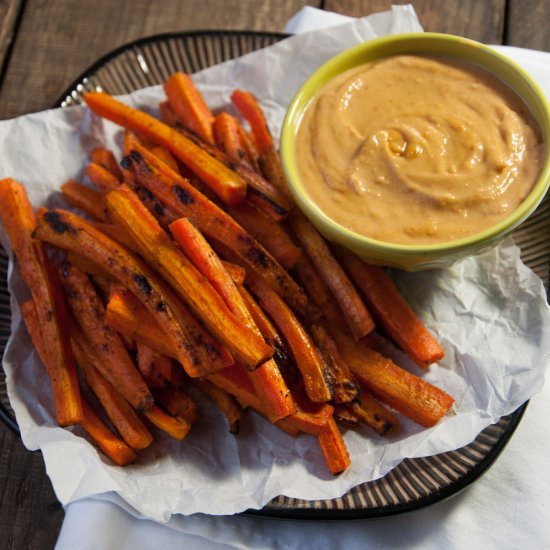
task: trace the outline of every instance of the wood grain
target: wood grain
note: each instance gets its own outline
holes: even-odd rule
[[[412,4],[425,31],[441,32],[459,35],[483,42],[490,43],[502,43],[505,13],[505,0],[325,0],[324,9],[358,17],[372,13],[391,9],[391,4]]]
[[[550,22],[550,1],[546,0],[508,0],[508,16],[506,30],[505,43],[514,46],[522,47],[550,52],[550,35],[548,26]]]
[[[304,5],[319,5],[320,1],[288,0],[202,0],[198,2],[168,0],[154,2],[150,0],[128,0],[113,2],[109,0],[27,0],[24,17],[20,26],[18,40],[6,73],[0,99],[0,119],[43,109],[52,105],[62,91],[97,58],[116,47],[139,37],[158,33],[199,29],[248,29],[280,32],[289,18]]]
[[[7,54],[14,39],[16,22],[23,4],[22,0],[0,0],[0,79],[2,74]]]

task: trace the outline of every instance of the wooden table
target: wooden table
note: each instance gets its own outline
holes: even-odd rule
[[[0,0],[0,120],[48,108],[76,76],[100,56],[118,46],[136,38],[163,32],[199,29],[251,29],[263,31],[282,31],[287,20],[303,6],[308,5],[353,16],[362,16],[390,8],[391,0],[326,0],[322,1],[282,0],[275,2],[268,0],[119,0],[115,2],[107,0]],[[0,423],[0,547],[14,549],[45,549],[54,547],[63,518],[63,511],[54,494],[49,480],[46,475],[41,453],[28,453],[17,436]],[[411,0],[425,30],[458,34],[488,43],[503,44],[550,51],[550,36],[544,23],[550,20],[550,3],[545,0]]]

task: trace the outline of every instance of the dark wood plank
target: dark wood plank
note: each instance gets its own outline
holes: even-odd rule
[[[0,97],[0,119],[48,108],[75,77],[100,56],[116,47],[139,37],[165,32],[199,29],[248,29],[270,31],[281,31],[286,21],[299,9],[305,5],[319,5],[321,1],[289,0],[203,0],[196,2],[173,0],[156,1],[146,0],[89,0],[85,2],[78,0],[27,0],[24,17],[20,26],[19,34],[5,78]]]
[[[550,34],[548,31],[548,24],[550,21],[550,2],[547,0],[508,0],[508,10],[505,43],[509,45],[545,51],[550,52]]]
[[[48,549],[53,548],[59,532],[64,513],[53,492],[50,481],[45,474],[42,456],[40,452],[31,453],[25,449],[20,439],[0,423],[0,547],[8,549]]]
[[[495,44],[502,44],[505,15],[505,0],[327,0],[324,4],[325,9],[357,17],[365,16],[371,13],[390,9],[392,4],[412,4],[418,16],[421,23],[426,31],[439,32],[459,35],[483,42]]]
[[[6,55],[12,43],[14,36],[15,27],[19,13],[22,8],[23,4],[22,0],[0,0],[0,76],[2,72],[6,58]]]

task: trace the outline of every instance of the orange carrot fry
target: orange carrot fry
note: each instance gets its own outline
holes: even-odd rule
[[[189,324],[188,314],[185,317],[180,303],[174,298],[173,293],[141,260],[95,228],[76,214],[61,210],[39,211],[36,232],[37,237],[63,249],[75,252],[99,265],[121,284],[131,291],[154,317],[164,333],[164,337],[176,351],[176,356],[190,376],[200,376],[228,365],[228,355],[223,355],[213,341],[203,334],[194,337],[190,331],[195,331]]]
[[[240,424],[242,410],[233,397],[222,389],[211,382],[207,380],[196,379],[194,383],[200,390],[203,393],[212,400],[223,413],[228,421],[229,427],[229,431],[234,434],[238,433]]]
[[[302,253],[300,248],[295,245],[290,236],[283,226],[272,218],[261,211],[248,201],[246,201],[241,204],[233,207],[228,207],[229,214],[247,231],[286,269],[292,269]]]
[[[102,451],[106,455],[117,465],[122,466],[135,462],[137,457],[133,450],[125,443],[112,433],[94,411],[86,400],[82,398],[83,415],[80,424]]]
[[[409,356],[417,364],[424,367],[443,358],[445,351],[425,326],[402,296],[396,285],[379,266],[368,265],[356,256],[341,249],[338,253],[341,257],[344,265],[357,285],[363,293],[369,306],[388,334]]]
[[[159,103],[159,107],[160,119],[166,124],[170,126],[174,127],[179,124],[178,118],[167,100],[166,100]]]
[[[11,179],[0,180],[0,218],[3,224],[18,262],[19,272],[31,292],[35,304],[38,330],[36,336],[42,338],[44,351],[42,360],[51,380],[54,394],[57,420],[61,426],[77,423],[81,417],[80,395],[76,376],[76,372],[68,338],[62,329],[66,321],[66,312],[58,282],[42,243],[38,242],[33,236],[36,220],[26,193],[22,185]]]
[[[68,204],[80,210],[95,220],[102,221],[106,221],[108,218],[103,194],[73,180],[69,180],[61,186],[61,190],[63,197]]]
[[[313,403],[298,394],[293,394],[295,400],[297,404],[297,409],[295,413],[277,422],[276,425],[286,431],[286,429],[295,430],[311,434],[318,435],[326,429],[328,424],[332,418],[334,410],[332,406],[325,403]]]
[[[359,395],[357,399],[349,405],[352,411],[365,423],[372,428],[378,433],[383,436],[399,424],[397,418],[383,407],[376,399],[364,391]]]
[[[221,243],[236,254],[240,263],[262,276],[273,289],[284,298],[289,305],[301,313],[307,315],[311,314],[310,307],[302,290],[276,260],[251,236],[244,230],[226,213],[200,193],[183,178],[172,171],[141,146],[137,145],[134,153],[124,158],[126,166],[132,170],[140,184],[146,187],[160,200],[180,216],[190,218],[197,228],[207,237]]]
[[[336,475],[347,469],[351,463],[348,452],[341,434],[333,418],[331,418],[328,423],[326,428],[317,436],[328,468],[331,474]]]
[[[201,138],[210,143],[214,143],[212,125],[214,121],[214,117],[207,106],[202,96],[189,75],[181,72],[176,72],[164,84],[164,89],[168,98],[169,103],[174,112],[182,123],[191,130],[199,135]]]
[[[171,387],[166,387],[155,390],[155,396],[162,405],[172,416],[182,418],[191,424],[195,422],[199,417],[198,409],[194,401],[179,388]],[[200,383],[205,382],[205,380],[196,379],[196,382]]]
[[[243,137],[239,130],[240,125],[237,119],[228,113],[223,111],[216,116],[213,122],[213,130],[215,142],[219,149],[220,149],[234,160],[238,162],[245,162],[252,167],[253,160],[250,158],[246,143],[243,143]]]
[[[244,200],[246,192],[246,185],[240,176],[215,159],[198,146],[175,130],[149,115],[122,103],[103,92],[91,92],[84,95],[84,99],[91,110],[100,116],[104,117],[157,144],[164,146],[200,178],[227,204],[237,204]]]
[[[184,419],[177,416],[175,417],[168,414],[159,407],[155,405],[153,408],[145,412],[145,415],[151,423],[168,434],[175,439],[179,440],[183,440],[190,430],[191,426],[191,423]]]
[[[166,164],[171,169],[175,172],[179,173],[179,168],[176,161],[172,155],[165,147],[159,146],[155,146],[150,149],[153,154],[160,160]]]
[[[86,382],[98,399],[113,425],[127,444],[134,449],[139,450],[148,447],[153,441],[152,435],[142,422],[134,410],[122,396],[102,375],[97,365],[98,360],[95,356],[91,347],[81,332],[74,332],[72,342],[72,346],[76,359],[86,378]]]
[[[454,402],[453,398],[445,392],[399,367],[389,359],[360,342],[355,342],[350,338],[335,331],[333,334],[337,343],[339,351],[357,379],[364,386],[378,399],[423,426],[430,427],[437,423],[449,410]]]
[[[92,162],[100,165],[107,170],[119,181],[123,181],[123,175],[121,170],[113,154],[110,150],[103,147],[97,147],[92,150],[90,157],[91,162]]]
[[[274,143],[262,110],[256,98],[251,93],[241,90],[235,90],[231,97],[232,101],[246,120],[247,120],[251,127],[259,154],[261,155],[269,148],[273,147]]]
[[[291,310],[278,295],[274,292],[257,276],[250,274],[247,277],[247,283],[254,294],[258,297],[260,304],[273,320],[285,337],[292,353],[296,364],[302,374],[307,395],[313,402],[323,402],[331,399],[331,391],[325,378],[327,374],[325,364],[311,339]]]
[[[61,280],[69,307],[89,342],[97,359],[96,365],[100,368],[101,373],[121,394],[129,403],[141,413],[153,406],[154,399],[136,368],[119,336],[106,325],[105,310],[87,275],[65,261],[60,268]]]
[[[272,356],[273,350],[259,337],[235,317],[227,307],[223,300],[207,280],[177,247],[130,189],[124,185],[108,194],[107,203],[112,218],[128,232],[135,242],[142,255],[157,269],[208,328],[227,348],[235,357],[252,370]]]
[[[332,292],[346,318],[349,327],[356,340],[364,337],[374,329],[374,322],[353,285],[334,257],[325,241],[311,223],[301,214],[296,214],[290,221],[292,228],[304,250],[315,266],[319,274]]]
[[[116,189],[121,182],[117,177],[113,175],[110,171],[101,165],[92,162],[85,168],[85,174],[88,178],[100,191],[107,192],[113,189]]]

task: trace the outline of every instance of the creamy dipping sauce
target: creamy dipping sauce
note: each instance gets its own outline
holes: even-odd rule
[[[419,244],[446,242],[469,236],[495,224],[516,208],[530,192],[542,167],[543,147],[537,126],[521,99],[501,81],[475,66],[446,59],[403,55],[389,58],[350,70],[333,79],[310,103],[300,123],[296,141],[296,159],[299,175],[307,193],[325,214],[341,225],[365,236],[392,243]]]

